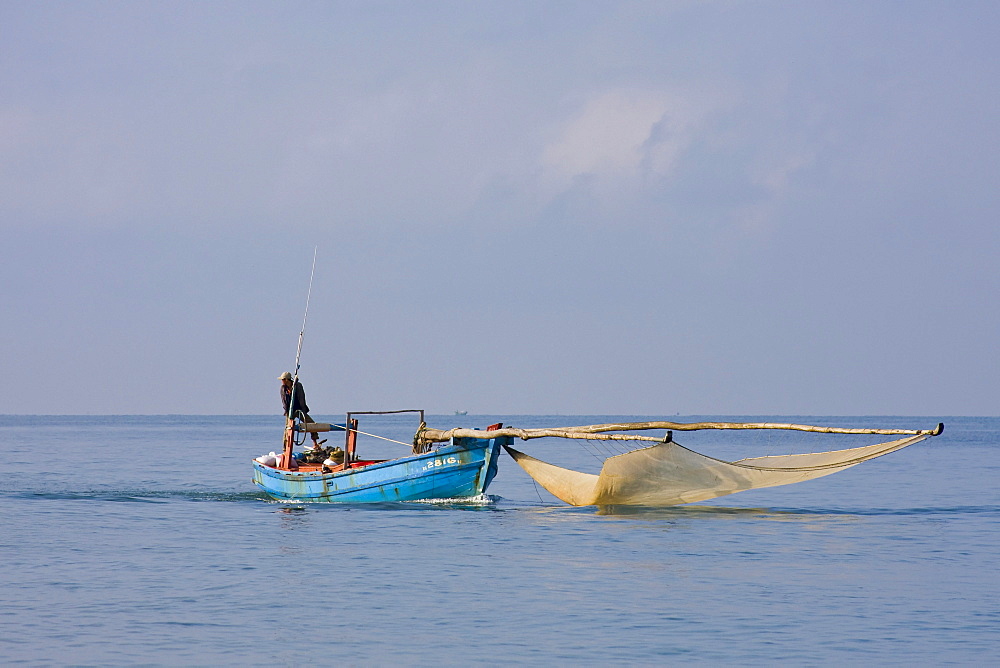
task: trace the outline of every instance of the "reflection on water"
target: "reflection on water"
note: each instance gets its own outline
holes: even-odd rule
[[[544,519],[548,523],[586,523],[587,519],[595,517],[636,521],[642,526],[660,523],[667,525],[701,523],[712,521],[732,521],[805,522],[810,523],[848,520],[861,517],[855,512],[814,509],[807,510],[767,508],[750,508],[690,505],[665,507],[627,506],[572,507],[564,506],[524,507],[516,509]]]
[[[696,517],[717,518],[750,517],[769,518],[778,513],[794,514],[794,511],[776,511],[765,508],[750,508],[687,505],[683,506],[658,507],[638,506],[598,506],[594,514],[603,516],[634,517],[645,519],[667,519],[672,520]]]

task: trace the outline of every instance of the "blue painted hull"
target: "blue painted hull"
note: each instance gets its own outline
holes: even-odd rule
[[[456,438],[450,443],[431,452],[373,464],[364,467],[331,473],[286,471],[273,468],[254,461],[254,483],[273,498],[292,501],[362,503],[474,497],[483,494],[496,474],[500,446],[511,443],[511,438],[482,439]]]

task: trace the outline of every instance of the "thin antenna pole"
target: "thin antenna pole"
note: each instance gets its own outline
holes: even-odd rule
[[[312,297],[312,280],[316,273],[316,253],[319,249],[319,246],[313,246],[313,265],[312,269],[309,273],[309,290],[306,294],[306,311],[302,316],[302,328],[299,332],[299,345],[295,352],[295,378],[299,378],[299,359],[302,355],[302,338],[306,333],[306,322],[309,318],[309,301]]]
[[[294,383],[298,378],[298,374],[300,367],[300,359],[309,308],[317,255],[318,250],[318,246],[314,246],[314,253],[305,309],[302,326],[298,339],[293,378],[293,391],[294,389]]]

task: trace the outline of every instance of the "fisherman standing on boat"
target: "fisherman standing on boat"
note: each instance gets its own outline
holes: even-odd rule
[[[308,413],[309,409],[306,403],[305,393],[301,382],[295,380],[293,389],[293,378],[290,372],[284,372],[279,377],[281,384],[280,393],[285,417],[297,417],[304,423],[313,423],[314,421]],[[317,433],[311,432],[314,448],[318,448],[325,441],[319,441]]]

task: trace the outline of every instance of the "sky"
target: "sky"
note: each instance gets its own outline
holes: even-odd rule
[[[1000,10],[998,2],[895,1],[425,2],[0,1],[0,371],[0,414],[279,414],[277,375],[292,368],[304,317],[314,248],[318,254],[299,371],[314,415],[421,407],[433,413],[620,415],[1000,415]]]

